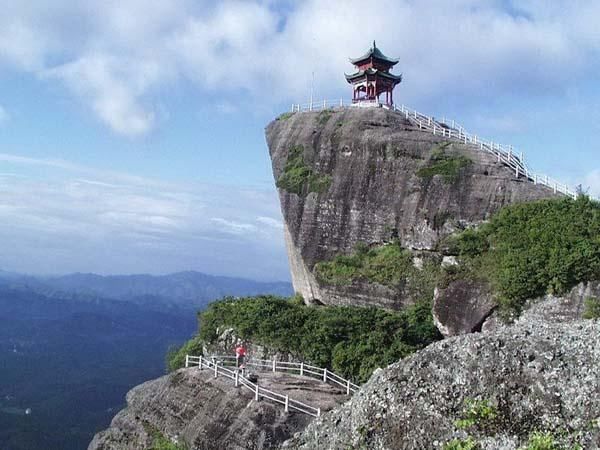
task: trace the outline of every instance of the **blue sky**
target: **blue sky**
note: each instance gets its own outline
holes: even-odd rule
[[[573,184],[582,183],[592,194],[600,195],[600,26],[600,1],[508,1],[378,0],[367,2],[351,0],[308,1],[167,1],[119,0],[93,1],[41,0],[26,2],[0,0],[0,203],[0,269],[34,273],[94,272],[103,273],[164,273],[187,269],[264,279],[289,279],[279,208],[263,133],[266,124],[293,102],[307,101],[314,70],[316,98],[350,98],[343,74],[352,70],[346,58],[361,55],[375,38],[383,52],[401,59],[396,71],[404,73],[404,82],[396,89],[395,100],[429,114],[454,118],[476,134],[522,149],[533,169]]]

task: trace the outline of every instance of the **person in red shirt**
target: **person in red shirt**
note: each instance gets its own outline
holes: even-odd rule
[[[243,344],[239,344],[235,349],[236,357],[236,367],[239,368],[243,367],[246,354],[246,350]]]

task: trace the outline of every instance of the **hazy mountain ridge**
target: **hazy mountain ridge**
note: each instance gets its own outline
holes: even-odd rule
[[[210,301],[228,295],[254,295],[268,292],[279,295],[291,295],[293,291],[290,282],[264,282],[232,277],[208,275],[200,272],[188,271],[164,275],[135,274],[131,275],[110,275],[106,276],[89,273],[76,273],[53,277],[26,275],[0,271],[0,285],[4,285],[16,290],[32,291],[50,297],[92,300],[101,298],[131,301],[137,303],[151,305],[188,307],[197,308],[205,306]]]
[[[285,292],[286,283],[263,283],[224,277],[216,277],[190,272],[162,277],[136,276],[105,277],[87,274],[76,274],[53,278],[45,278],[4,272],[0,272],[0,450],[74,450],[85,448],[95,432],[108,426],[111,416],[124,405],[126,392],[135,385],[163,374],[165,370],[165,354],[171,345],[180,345],[198,329],[194,312],[212,301],[226,295],[241,295],[259,292]],[[120,283],[116,288],[110,286],[116,279]],[[175,297],[168,297],[170,288]]]

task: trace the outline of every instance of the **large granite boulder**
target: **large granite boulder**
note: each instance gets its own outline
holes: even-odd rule
[[[467,145],[421,130],[400,113],[380,108],[339,108],[320,112],[307,112],[282,115],[267,126],[266,133],[275,180],[280,185],[279,194],[284,220],[286,241],[294,287],[310,303],[375,305],[397,310],[411,300],[391,289],[358,281],[350,287],[325,285],[314,276],[315,263],[328,260],[338,255],[351,253],[359,242],[369,245],[398,240],[404,248],[426,251],[435,251],[444,237],[467,226],[479,224],[504,205],[554,196],[551,190],[521,178],[515,178],[514,172],[497,161],[493,155],[479,151],[474,145]],[[441,153],[457,161],[469,161],[453,174],[434,174],[423,172]],[[300,189],[289,189],[281,182],[290,158],[299,157],[303,167],[289,177],[303,174],[309,181]]]

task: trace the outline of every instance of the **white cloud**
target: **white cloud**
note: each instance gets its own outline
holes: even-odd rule
[[[170,272],[189,269],[267,279],[288,277],[283,242],[264,230],[256,215],[275,221],[279,214],[277,195],[273,192],[254,189],[202,184],[171,183],[84,167],[64,161],[58,163],[0,153],[0,161],[10,162],[16,173],[0,174],[0,240],[4,243],[0,258],[0,267],[26,272],[60,272],[83,271],[111,273]],[[27,167],[38,164],[52,173],[44,180],[27,176]]]
[[[278,229],[283,229],[283,223],[281,220],[275,219],[271,217],[261,217],[256,217],[256,221],[265,226]]]
[[[401,57],[398,71],[405,72],[405,84],[401,86],[398,97],[409,102],[451,96],[480,102],[507,95],[543,94],[560,88],[580,75],[597,70],[600,39],[595,19],[600,13],[598,2],[559,0],[550,4],[541,0],[526,0],[507,7],[494,0],[459,0],[450,6],[444,0],[373,0],[367,9],[360,0],[309,0],[293,3],[230,0],[221,2],[175,0],[168,2],[146,2],[139,0],[80,1],[75,4],[66,0],[33,3],[0,1],[4,13],[0,19],[0,62],[60,82],[89,106],[97,117],[117,133],[133,136],[144,134],[156,127],[155,97],[162,86],[184,79],[192,81],[202,93],[218,93],[228,98],[216,99],[216,104],[260,103],[298,101],[307,96],[312,71],[315,75],[316,96],[340,95],[345,88],[342,72],[352,70],[346,58],[363,52],[374,37],[388,54]]]

